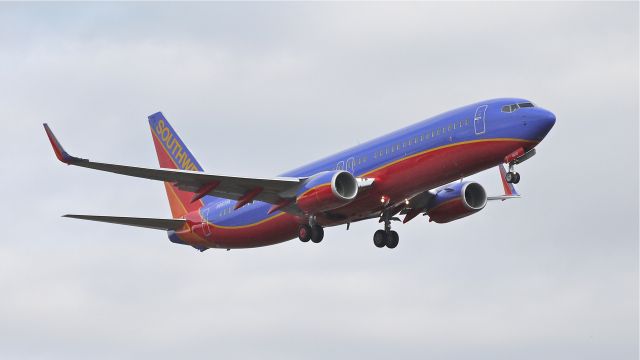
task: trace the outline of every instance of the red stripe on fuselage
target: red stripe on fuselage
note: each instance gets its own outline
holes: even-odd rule
[[[455,144],[425,151],[381,167],[361,176],[376,179],[373,187],[346,206],[331,212],[347,219],[357,219],[362,218],[382,209],[381,196],[390,197],[392,205],[425,191],[487,169],[502,163],[505,155],[520,147],[530,148],[536,144],[529,141],[514,139],[495,139]],[[223,227],[212,224],[204,225],[196,231],[199,237],[207,239],[211,247],[228,248],[244,248],[271,245],[292,239],[297,236],[297,228],[302,219],[286,213],[281,213],[255,224],[233,227]],[[335,221],[319,217],[318,221],[325,227],[344,223],[348,220]],[[187,218],[198,222],[203,221],[197,212],[189,214]],[[185,231],[177,233],[185,242],[189,242],[190,235]],[[204,235],[204,226],[208,226],[209,236]]]

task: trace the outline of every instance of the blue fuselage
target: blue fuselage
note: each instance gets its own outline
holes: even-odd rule
[[[394,165],[396,169],[404,169],[400,165],[405,161],[409,162],[418,155],[441,149],[452,149],[459,145],[479,144],[494,141],[512,142],[516,144],[524,144],[525,150],[535,147],[546,135],[555,123],[555,116],[549,111],[539,107],[522,107],[510,112],[509,106],[513,104],[530,104],[529,100],[513,98],[502,98],[480,102],[449,111],[298,168],[280,175],[290,177],[304,177],[330,170],[345,170],[359,177],[377,177],[379,170]],[[395,202],[402,202],[405,198],[444,184],[457,178],[481,171],[502,162],[502,156],[507,156],[508,152],[497,157],[488,150],[486,162],[481,154],[464,160],[459,155],[451,160],[441,161],[431,161],[432,172],[455,174],[436,178],[430,181],[408,178],[411,174],[400,171],[386,175],[389,184],[395,184],[392,189],[383,190],[395,195]],[[244,226],[261,222],[270,217],[277,216],[278,212],[267,215],[270,204],[257,201],[244,207],[234,211],[235,201],[207,196],[200,214],[214,224],[226,227]],[[359,209],[348,213],[366,217],[366,212],[373,213],[378,209]],[[415,159],[411,166],[429,166],[429,162],[417,163]],[[464,151],[486,151],[479,147],[470,149]],[[509,151],[501,148],[500,152]]]

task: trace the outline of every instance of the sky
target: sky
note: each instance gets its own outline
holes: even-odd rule
[[[638,3],[378,3],[0,3],[0,119],[2,126],[0,248],[0,359],[111,359],[219,357],[229,359],[423,358],[452,359],[638,359],[638,215],[639,32]],[[94,160],[144,166],[158,165],[145,117],[162,110],[208,173],[268,177],[456,107],[493,97],[524,97],[555,113],[558,121],[533,158],[520,166],[522,199],[490,204],[478,214],[441,226],[421,218],[404,225],[393,224],[402,239],[395,250],[374,248],[371,235],[380,226],[375,220],[327,230],[322,244],[293,241],[259,249],[203,252],[171,243],[163,232],[60,218],[66,213],[168,218],[170,214],[162,183],[65,166],[56,160],[40,124],[48,122],[69,153]],[[496,169],[473,176],[493,195],[502,192]]]

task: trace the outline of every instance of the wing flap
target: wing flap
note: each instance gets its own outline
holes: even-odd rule
[[[187,220],[181,219],[170,219],[148,218],[128,217],[108,216],[80,215],[68,214],[63,216],[64,217],[85,220],[132,226],[162,230],[176,230],[182,228],[185,224]]]

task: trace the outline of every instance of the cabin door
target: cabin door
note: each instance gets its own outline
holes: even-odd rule
[[[485,115],[488,105],[483,105],[479,107],[476,110],[474,118],[474,122],[475,134],[478,135],[484,134],[486,130],[485,125]]]

